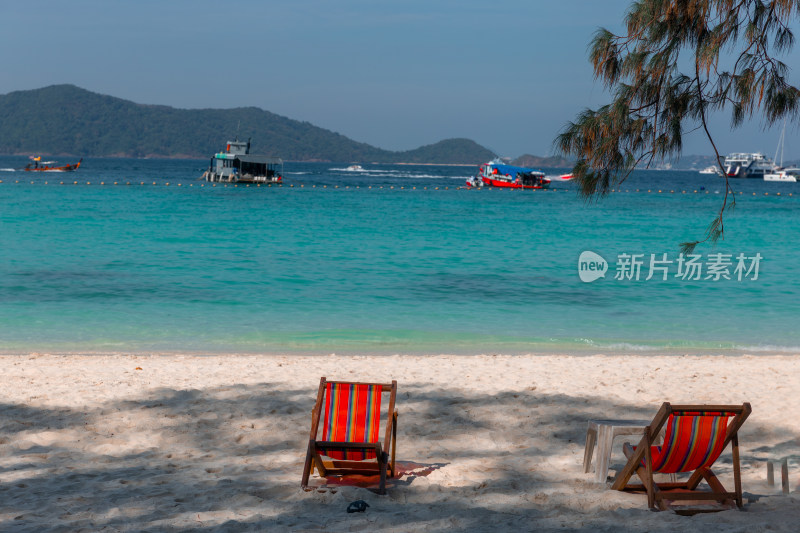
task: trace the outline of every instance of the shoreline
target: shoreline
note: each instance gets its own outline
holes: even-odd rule
[[[672,531],[700,527],[708,531],[749,531],[768,523],[774,531],[794,531],[800,516],[798,466],[790,459],[791,496],[766,485],[766,461],[795,456],[800,442],[800,407],[795,399],[800,382],[800,358],[787,355],[710,356],[706,355],[603,355],[351,356],[136,354],[33,354],[0,356],[5,378],[0,393],[0,528],[28,531],[112,529],[122,531],[200,529],[234,531],[350,530],[421,531],[468,530]],[[729,511],[690,518],[647,510],[644,496],[611,491],[583,473],[582,458],[588,418],[652,418],[663,400],[678,403],[752,403],[753,412],[740,433],[745,512]],[[398,380],[398,459],[433,467],[430,475],[400,479],[384,497],[357,487],[341,487],[335,491],[303,493],[299,485],[312,409],[320,376],[361,381]],[[714,469],[726,487],[732,482],[728,451]],[[346,514],[345,507],[359,498],[371,505],[366,513]],[[621,465],[621,439],[615,442],[612,468]]]
[[[588,347],[584,349],[566,349],[562,348],[527,350],[488,350],[481,348],[474,350],[452,350],[446,351],[420,347],[420,351],[375,348],[353,349],[342,348],[302,350],[272,349],[235,350],[224,348],[210,350],[188,349],[150,348],[85,349],[80,348],[57,350],[45,347],[22,350],[14,348],[0,348],[0,357],[50,356],[57,357],[82,356],[105,356],[168,357],[172,356],[193,357],[324,357],[332,356],[349,357],[512,357],[520,358],[534,357],[574,357],[578,358],[597,357],[745,357],[789,357],[800,356],[800,347],[755,346],[729,349],[712,348],[702,349],[644,347],[636,349],[607,349],[600,347]]]

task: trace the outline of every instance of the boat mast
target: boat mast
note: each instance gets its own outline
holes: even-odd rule
[[[778,145],[776,148],[776,152],[775,156],[773,160],[776,164],[778,161],[778,154],[780,151],[780,162],[779,166],[783,167],[784,148],[785,138],[786,122],[786,118],[784,118],[784,122],[782,132],[779,139]]]

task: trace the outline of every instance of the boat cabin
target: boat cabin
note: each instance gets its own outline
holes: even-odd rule
[[[207,181],[218,182],[273,183],[278,183],[282,182],[283,162],[280,158],[262,155],[250,154],[250,141],[243,142],[238,140],[229,141],[226,146],[226,151],[215,154],[211,159],[209,169],[202,175]]]
[[[516,175],[515,183],[519,183],[527,187],[541,186],[543,183],[544,174],[542,173],[534,171],[529,172],[518,172]]]

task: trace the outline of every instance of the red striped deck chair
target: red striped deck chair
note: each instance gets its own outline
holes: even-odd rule
[[[616,477],[612,485],[612,489],[627,491],[643,491],[647,493],[649,507],[658,510],[671,509],[682,514],[721,510],[743,505],[739,458],[738,431],[751,412],[751,404],[733,405],[672,405],[665,401],[647,429],[638,446],[634,448],[626,442],[623,449],[629,461]],[[731,448],[734,483],[734,492],[728,492],[710,468],[730,442]],[[677,474],[691,472],[686,481],[662,483],[656,483],[653,478],[654,474]],[[709,503],[718,502],[717,507],[710,509],[706,507],[694,508],[683,506],[675,507],[671,504],[676,501]],[[658,446],[652,444],[666,425],[663,444]],[[634,472],[642,479],[642,484],[628,484]],[[699,482],[706,481],[710,491],[699,489]]]
[[[393,478],[395,474],[395,460],[397,413],[395,406],[397,382],[393,381],[389,384],[328,381],[322,376],[315,406],[312,412],[311,432],[301,485],[307,491],[310,474],[315,466],[322,477],[333,475],[380,475],[379,494],[384,494],[387,474]],[[381,417],[382,395],[389,393],[389,401],[385,417]],[[385,424],[384,440],[380,439],[381,421]],[[320,421],[322,425],[322,436],[318,441]]]

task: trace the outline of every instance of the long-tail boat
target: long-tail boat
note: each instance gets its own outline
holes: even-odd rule
[[[543,172],[529,168],[512,166],[505,164],[500,159],[496,159],[480,166],[478,175],[467,180],[467,187],[480,187],[485,186],[506,188],[527,189],[546,189],[550,187],[551,180],[545,176]]]
[[[33,163],[29,163],[23,170],[27,171],[50,172],[67,172],[76,171],[80,166],[82,162],[82,157],[77,163],[60,166],[51,166],[56,162],[52,161],[41,161],[41,156],[36,157],[31,157]]]

